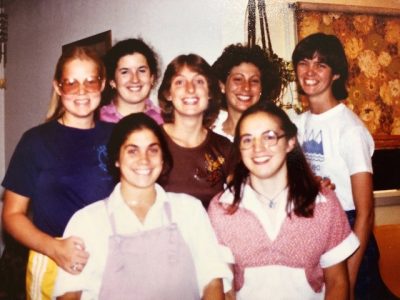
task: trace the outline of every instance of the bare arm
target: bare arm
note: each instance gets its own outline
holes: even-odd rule
[[[348,259],[348,268],[350,283],[350,295],[352,299],[354,296],[354,290],[358,272],[362,259],[364,255],[369,237],[372,230],[374,219],[374,210],[373,191],[372,174],[367,172],[360,173],[357,173],[351,176],[352,191],[356,210],[356,216],[353,230],[357,236],[360,242],[360,246],[356,252]]]
[[[222,279],[213,279],[204,289],[203,300],[224,300],[224,296]]]
[[[236,294],[234,290],[235,289],[233,289],[229,290],[226,294],[225,292],[225,300],[236,300]]]
[[[4,227],[15,239],[29,248],[48,256],[52,259],[61,267],[68,272],[75,274],[80,273],[87,261],[89,255],[84,249],[84,244],[82,240],[76,237],[72,237],[67,239],[62,240],[56,239],[36,228],[27,215],[28,206],[30,198],[20,195],[9,190],[5,190],[4,195],[4,203],[2,217]],[[72,270],[71,265],[78,262],[79,266],[78,270]]]
[[[80,292],[69,292],[61,296],[57,297],[57,300],[78,300],[82,297],[81,296],[82,291],[78,291]]]
[[[346,261],[344,261],[337,264],[327,268],[323,270],[324,274],[324,278],[326,287],[325,300],[344,300],[349,299],[349,284],[347,268]]]

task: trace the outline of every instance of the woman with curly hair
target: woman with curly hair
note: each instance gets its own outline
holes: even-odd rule
[[[283,85],[277,65],[273,63],[267,52],[257,45],[250,46],[239,44],[233,44],[226,47],[220,57],[214,63],[212,67],[218,78],[221,91],[224,96],[221,102],[221,110],[217,119],[211,128],[217,133],[225,136],[232,141],[236,125],[241,115],[247,108],[256,103],[262,98],[268,101],[273,101],[281,95]]]

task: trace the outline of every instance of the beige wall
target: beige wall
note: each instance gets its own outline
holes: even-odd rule
[[[377,207],[375,209],[375,224],[376,226],[388,224],[400,224],[400,205],[389,205],[391,206],[387,206]]]

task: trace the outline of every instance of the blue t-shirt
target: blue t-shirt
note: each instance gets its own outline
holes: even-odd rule
[[[14,152],[4,179],[2,183],[3,187],[16,193],[30,198],[33,212],[33,223],[41,230],[54,237],[62,235],[66,225],[72,215],[78,210],[91,203],[109,196],[114,186],[114,182],[108,173],[106,165],[107,154],[106,146],[113,127],[112,123],[97,122],[93,129],[80,129],[63,126],[56,121],[52,121],[33,128],[24,133]]]

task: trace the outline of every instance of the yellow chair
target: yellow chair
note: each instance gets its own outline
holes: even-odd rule
[[[391,224],[389,225],[383,225],[375,226],[374,231],[380,253],[380,257],[379,266],[381,275],[383,280],[392,293],[399,297],[400,297],[400,224]]]

